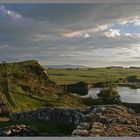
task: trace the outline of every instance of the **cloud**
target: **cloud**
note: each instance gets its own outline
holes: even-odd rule
[[[115,38],[116,37],[120,37],[121,35],[120,30],[113,29],[109,29],[109,30],[104,32],[104,35],[108,37]]]
[[[140,17],[139,17],[133,21],[131,22],[136,26],[140,26]]]
[[[109,29],[110,25],[97,25],[93,28],[91,28],[77,31],[66,33],[62,33],[62,36],[70,38],[87,38],[92,37],[92,35],[98,32],[102,32],[108,29]]]
[[[125,33],[124,36],[132,38],[140,38],[140,34],[138,32],[137,34]]]
[[[60,63],[71,64],[96,65],[100,66],[112,64],[122,60],[128,58],[127,52],[130,56],[129,60],[131,61],[134,54],[138,55],[138,51],[134,51],[135,48],[138,48],[136,44],[140,44],[140,32],[138,24],[139,20],[140,10],[140,6],[133,4],[66,4],[17,4],[5,4],[4,7],[0,7],[1,14],[0,15],[0,43],[1,47],[0,52],[0,56],[6,59],[11,60],[22,60],[32,58],[38,59],[41,63],[45,64],[51,64]],[[131,50],[130,48],[130,44],[135,44]],[[121,53],[122,49],[126,53]],[[135,32],[133,31],[135,26]],[[133,54],[128,52],[133,52]],[[19,19],[21,20],[14,20]],[[4,46],[7,45],[8,47]]]
[[[8,9],[3,5],[0,5],[0,11],[4,13],[2,14],[6,14],[5,15],[10,17],[14,19],[21,19],[22,18],[21,14],[18,13]]]
[[[133,24],[135,26],[140,26],[140,16],[133,16],[135,17],[131,17],[124,21],[120,22],[117,23],[123,25]]]
[[[65,37],[74,38],[80,38],[78,37],[85,38],[89,38],[90,36],[90,34],[88,32],[84,31],[78,31],[76,32],[67,33],[61,34]]]
[[[128,37],[132,37],[132,34],[128,33],[125,33],[125,36]]]

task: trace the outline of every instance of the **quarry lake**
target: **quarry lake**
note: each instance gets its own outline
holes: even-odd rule
[[[115,89],[119,92],[121,99],[121,101],[125,103],[140,103],[140,89],[132,89],[128,87],[118,86],[120,87],[118,87]],[[91,88],[90,90],[89,88],[88,96],[92,96],[93,98],[97,98],[97,95],[102,88]]]

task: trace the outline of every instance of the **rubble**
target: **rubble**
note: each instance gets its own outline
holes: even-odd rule
[[[72,136],[124,136],[133,136],[137,137],[140,136],[140,116],[137,114],[131,109],[123,106],[117,105],[97,105],[89,107],[85,108],[77,109],[55,108],[47,108],[39,109],[35,111],[18,113],[13,113],[11,116],[11,121],[15,121],[34,120],[43,120],[47,121],[50,123],[58,124],[56,123],[70,125],[76,126],[74,131],[73,129]],[[10,131],[5,132],[10,134]]]
[[[0,136],[38,136],[41,134],[36,130],[38,129],[33,128],[33,127],[21,124],[22,125],[12,125],[7,127],[1,128],[0,129]]]
[[[140,116],[137,116],[134,112],[134,111],[123,106],[113,105],[104,105],[100,106],[95,106],[91,107],[86,115],[85,119],[79,124],[73,132],[72,135],[77,136],[107,136],[111,137],[128,136],[139,137],[140,135]],[[88,124],[90,129],[86,129],[86,133],[83,133],[85,129],[85,125],[82,124]]]

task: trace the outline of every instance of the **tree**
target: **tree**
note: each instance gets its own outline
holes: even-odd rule
[[[98,96],[101,103],[104,104],[120,104],[121,103],[120,99],[120,95],[119,94],[114,88],[110,87],[109,87],[105,89],[103,89],[96,95]]]

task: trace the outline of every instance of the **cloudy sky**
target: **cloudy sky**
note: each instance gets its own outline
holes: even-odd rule
[[[76,65],[84,65],[94,67],[100,67],[113,65],[134,66],[140,66],[140,5],[136,4],[1,4],[0,7],[0,61],[6,60],[10,62],[15,61],[20,61],[25,60],[34,59],[38,60],[41,64],[46,65],[61,65],[65,64]]]

